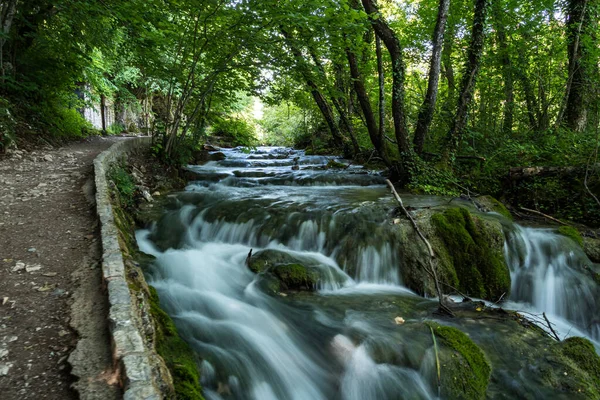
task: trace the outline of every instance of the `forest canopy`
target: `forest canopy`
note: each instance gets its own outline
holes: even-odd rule
[[[336,153],[387,169],[390,176],[414,191],[433,194],[490,193],[533,208],[580,220],[600,214],[598,151],[600,116],[600,0],[405,0],[157,0],[47,1],[7,0],[1,6],[0,148],[4,149],[28,137],[56,138],[96,134],[80,111],[90,103],[112,99],[115,109],[138,115],[138,126],[103,126],[104,133],[141,129],[155,136],[158,155],[169,162],[187,163],[193,150],[207,141],[224,140],[233,145],[253,146],[260,144],[294,145],[315,153]],[[523,180],[515,168],[540,167],[535,177]]]

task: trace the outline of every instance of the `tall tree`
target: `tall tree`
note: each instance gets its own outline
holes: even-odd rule
[[[409,139],[406,117],[405,106],[405,91],[404,87],[405,73],[405,67],[403,57],[403,51],[399,40],[395,32],[393,31],[380,13],[373,0],[362,0],[363,7],[369,16],[370,21],[376,34],[380,37],[386,47],[391,58],[392,66],[392,114],[394,121],[394,127],[397,144],[402,159],[403,167],[401,172],[405,174],[409,173],[408,167],[414,162],[414,152]],[[402,178],[411,179],[407,174]]]
[[[589,30],[594,22],[591,20],[590,16],[588,0],[569,0],[567,4],[567,19],[566,23],[567,45],[569,64],[567,81],[565,94],[564,117],[564,122],[567,127],[575,131],[582,131],[586,128],[587,114],[587,96],[589,84],[588,79],[589,61],[586,57],[590,50],[586,44],[586,40],[582,40],[585,35]],[[556,122],[560,125],[563,121],[563,110],[562,108]]]
[[[415,151],[420,154],[423,150],[423,148],[428,131],[434,115],[438,92],[438,87],[441,67],[442,51],[444,43],[444,35],[449,8],[450,4],[450,0],[440,0],[438,8],[438,12],[432,40],[432,52],[429,70],[427,92],[420,109],[413,140]]]
[[[474,11],[474,16],[471,31],[471,37],[464,69],[456,112],[451,127],[446,136],[446,146],[443,152],[443,161],[448,164],[454,157],[460,145],[465,130],[467,126],[469,110],[472,100],[477,76],[483,51],[485,34],[485,26],[488,9],[488,0],[475,0]]]

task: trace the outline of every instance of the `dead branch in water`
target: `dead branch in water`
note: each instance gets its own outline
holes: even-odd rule
[[[394,197],[400,206],[403,213],[410,221],[418,235],[427,247],[429,254],[429,268],[424,268],[427,273],[433,278],[439,301],[439,307],[440,311],[449,315],[454,315],[453,313],[444,303],[443,293],[440,286],[440,282],[437,276],[437,273],[433,261],[435,254],[433,249],[430,243],[421,231],[413,218],[404,206],[401,198],[390,180],[386,179],[386,183],[390,188]]]

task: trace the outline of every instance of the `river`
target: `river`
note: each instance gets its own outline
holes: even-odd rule
[[[434,319],[435,299],[424,299],[404,287],[396,243],[381,233],[381,226],[388,223],[395,204],[380,175],[353,164],[343,170],[325,168],[334,157],[306,156],[303,151],[280,148],[259,148],[248,153],[240,149],[223,150],[227,159],[190,167],[199,176],[180,193],[172,194],[162,218],[150,229],[136,232],[140,250],[157,257],[147,273],[147,281],[158,290],[162,307],[172,316],[181,334],[203,360],[200,367],[206,399],[332,399],[357,400],[406,398],[415,399],[437,399],[432,336],[410,333],[411,322]],[[597,341],[600,337],[598,285],[584,273],[590,262],[572,242],[548,229],[522,227],[503,219],[506,238],[504,255],[511,272],[512,291],[503,307],[535,314],[546,312],[560,336],[584,336]],[[260,276],[247,269],[246,258],[251,250],[255,253],[263,249],[277,249],[321,269],[317,292],[267,294]],[[493,360],[495,368],[505,369],[506,378],[496,379],[489,391],[503,391],[508,384],[517,387],[520,392],[543,393],[543,389],[531,385],[525,373],[509,368],[510,359],[499,353]],[[445,197],[402,195],[407,207],[437,207],[449,203]],[[492,347],[502,336],[481,326],[465,327],[472,339]],[[396,315],[406,321],[401,330],[393,321]]]

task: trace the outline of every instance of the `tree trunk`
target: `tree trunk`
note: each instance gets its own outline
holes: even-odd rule
[[[410,174],[414,161],[414,152],[410,142],[407,128],[404,98],[404,87],[405,69],[401,45],[395,33],[379,13],[379,11],[373,0],[362,0],[363,7],[369,16],[370,21],[376,34],[380,37],[387,49],[390,55],[392,63],[393,82],[392,89],[392,113],[396,140],[402,163],[398,164],[399,170],[392,172],[397,173],[399,179],[408,182],[411,178]]]
[[[294,43],[290,33],[282,27],[279,29],[286,40],[286,43],[289,47],[298,64],[301,73],[307,85],[314,100],[322,114],[327,125],[333,137],[334,142],[336,146],[343,147],[343,138],[336,122],[331,108],[311,76],[310,69],[305,60],[301,52]]]
[[[494,28],[496,32],[496,37],[498,44],[498,54],[500,63],[502,67],[502,71],[504,80],[504,103],[502,127],[504,134],[510,136],[512,132],[514,116],[514,109],[515,105],[514,98],[514,86],[512,66],[505,27],[504,21],[502,17],[503,13],[502,4],[498,1],[494,1],[493,6]]]
[[[450,2],[450,0],[440,0],[438,8],[438,12],[437,19],[433,34],[432,43],[432,53],[429,70],[427,92],[419,112],[418,118],[413,140],[415,150],[418,154],[422,153],[427,134],[434,115],[438,92],[438,88],[441,65],[443,42],[444,44],[444,35]]]
[[[342,105],[336,97],[335,91],[332,89],[334,88],[327,84],[327,89],[331,101],[338,113],[340,117],[340,125],[343,126],[351,141],[354,155],[358,155],[360,151],[360,148],[352,125]],[[324,67],[314,50],[310,45],[309,50],[311,57],[325,80],[327,81],[327,75]]]
[[[2,35],[0,38],[0,64],[1,76],[3,83],[5,78],[4,55],[4,46],[10,33],[14,16],[16,12],[16,7],[19,0],[10,0],[8,1],[3,1],[0,7],[0,12]]]
[[[443,162],[448,164],[452,160],[460,145],[468,120],[469,108],[471,104],[481,57],[484,45],[485,29],[485,24],[488,8],[488,0],[475,0],[474,15],[470,42],[467,54],[467,58],[463,74],[458,102],[455,117],[447,136],[446,141],[446,147],[443,152]]]
[[[567,8],[568,15],[566,24],[567,44],[568,42],[569,72],[565,95],[566,103],[564,111],[564,125],[574,131],[582,132],[586,127],[587,115],[588,69],[585,58],[589,51],[586,49],[585,40],[581,40],[583,35],[588,31],[592,22],[588,8],[588,0],[569,0]],[[557,123],[562,124],[563,115],[559,115]]]
[[[346,50],[348,60],[352,79],[353,79],[354,90],[356,94],[365,119],[365,122],[371,141],[379,155],[387,166],[391,166],[391,164],[385,150],[385,143],[380,138],[376,120],[373,113],[369,97],[364,85],[358,66],[358,63],[355,54],[349,50]]]
[[[381,43],[381,39],[376,35],[376,51],[377,63],[378,75],[379,97],[379,132],[378,130],[379,139],[382,143],[384,141],[385,133],[385,77],[384,72],[382,50]]]
[[[101,95],[100,108],[101,117],[102,135],[106,135],[106,109],[106,100],[104,95]]]

